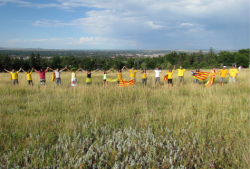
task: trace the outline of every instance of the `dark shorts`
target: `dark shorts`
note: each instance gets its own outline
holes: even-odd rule
[[[172,79],[168,79],[168,84],[172,84]]]
[[[119,85],[120,82],[121,81],[117,81]]]
[[[29,85],[32,84],[32,80],[28,80],[28,83]]]
[[[18,79],[13,79],[12,82],[12,84],[18,84]]]
[[[194,83],[199,83],[199,81],[200,80],[196,79],[195,78]]]
[[[104,83],[106,80],[107,79],[103,79]]]

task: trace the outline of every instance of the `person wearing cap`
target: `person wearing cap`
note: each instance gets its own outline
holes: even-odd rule
[[[223,83],[224,85],[226,75],[229,73],[227,69],[226,70],[226,66],[223,66],[223,69],[220,70],[220,83],[223,87]]]
[[[238,71],[234,65],[231,70],[230,68],[229,75],[230,75],[229,82],[231,83],[232,82],[236,82],[236,78],[238,74]]]

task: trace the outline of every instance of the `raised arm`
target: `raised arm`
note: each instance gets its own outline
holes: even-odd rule
[[[24,72],[27,72],[22,69],[21,70]],[[31,69],[31,71],[32,71],[32,70]]]
[[[33,68],[32,68],[36,73],[37,71],[37,70]]]
[[[49,67],[47,67],[46,71],[48,71]]]
[[[108,73],[114,68],[111,68],[111,69],[106,72]]]
[[[60,70],[63,71],[68,68],[66,67]]]
[[[172,70],[176,70],[176,66],[174,64],[174,69]]]
[[[122,69],[123,71],[124,67],[127,71],[128,70],[125,65]]]
[[[19,72],[23,69],[21,68],[17,71]]]
[[[92,73],[93,73],[99,70],[97,69],[91,72]]]
[[[55,71],[51,68],[47,67],[47,68],[46,72],[49,68],[51,71]]]
[[[79,71],[79,70],[83,68],[79,68],[75,73]],[[68,68],[67,70],[69,70]],[[71,71],[70,70],[70,72],[71,72]]]
[[[4,70],[9,73],[11,72],[5,69]]]
[[[83,72],[87,72],[88,71],[84,71],[81,67],[81,69]]]

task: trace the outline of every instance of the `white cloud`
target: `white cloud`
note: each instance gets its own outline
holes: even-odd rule
[[[195,24],[187,23],[181,23],[180,26],[193,26]]]

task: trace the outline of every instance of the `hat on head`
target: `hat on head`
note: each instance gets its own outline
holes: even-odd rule
[[[226,66],[223,66],[223,68],[226,68]]]

